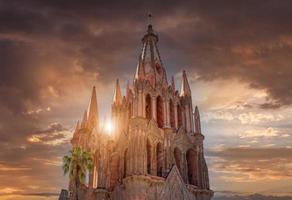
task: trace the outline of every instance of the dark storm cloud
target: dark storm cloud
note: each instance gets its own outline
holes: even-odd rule
[[[74,57],[77,61],[86,71],[98,73],[101,80],[111,80],[119,74],[127,74],[133,71],[138,53],[139,45],[138,39],[144,31],[145,14],[150,10],[155,17],[153,21],[156,26],[156,30],[161,30],[161,50],[167,53],[164,57],[165,64],[176,70],[181,67],[190,66],[192,72],[196,72],[205,80],[212,80],[218,78],[229,78],[234,77],[249,83],[251,87],[266,89],[269,94],[269,103],[264,104],[261,108],[274,108],[291,104],[291,68],[289,63],[291,51],[291,6],[289,1],[282,1],[278,3],[274,1],[240,1],[208,2],[204,1],[182,2],[171,1],[166,3],[147,1],[139,2],[135,1],[125,2],[106,1],[108,2],[92,1],[35,1],[31,0],[25,2],[7,1],[1,0],[0,32],[4,34],[13,34],[34,40],[38,43],[63,43],[70,51],[66,57],[60,59],[69,59]],[[59,55],[66,54],[55,48],[55,52]],[[103,76],[110,71],[116,72],[110,76]],[[56,55],[52,53],[49,57],[53,59]],[[10,69],[14,68],[11,63]],[[174,60],[172,54],[176,55]],[[42,52],[48,50],[44,48]]]

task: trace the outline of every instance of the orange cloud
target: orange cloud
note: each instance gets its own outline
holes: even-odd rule
[[[249,148],[223,148],[209,151],[208,154],[211,158],[211,162],[210,169],[215,172],[219,172],[223,175],[219,176],[224,180],[230,182],[256,182],[262,180],[279,180],[292,179],[292,148]]]

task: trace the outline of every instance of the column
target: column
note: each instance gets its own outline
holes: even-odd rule
[[[156,105],[156,96],[152,96],[152,107],[151,105],[152,109],[152,118],[156,121],[157,120]]]
[[[190,103],[190,112],[191,126],[191,131],[193,134],[194,130],[194,122],[193,109],[192,103]]]
[[[190,115],[189,112],[190,114],[189,110],[190,112],[189,105],[185,105],[185,110],[186,124],[186,131],[189,133],[191,129],[190,128]]]
[[[174,109],[173,107],[174,111],[175,124],[175,128],[178,128],[178,124],[177,111],[177,106],[174,102]]]
[[[138,90],[138,116],[142,117],[143,115],[143,95],[141,90]]]
[[[165,102],[166,104],[165,108],[166,106],[166,112],[165,110],[166,116],[166,127],[170,127],[170,109],[169,105],[170,107],[169,103],[169,99],[168,98]]]

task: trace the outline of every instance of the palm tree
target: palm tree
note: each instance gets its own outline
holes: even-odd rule
[[[78,200],[78,189],[81,183],[82,185],[85,181],[86,174],[87,172],[92,170],[93,166],[93,161],[92,157],[90,153],[84,150],[83,151],[80,147],[76,147],[71,150],[70,149],[69,155],[64,156],[63,159],[63,167],[64,175],[69,174],[70,181],[73,181],[75,188],[75,199]]]

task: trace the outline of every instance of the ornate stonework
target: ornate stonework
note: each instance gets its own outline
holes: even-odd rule
[[[82,122],[77,124],[72,141],[73,147],[80,147],[88,150],[92,153],[94,160],[94,170],[89,173],[87,185],[82,187],[79,192],[82,199],[95,200],[107,199],[118,200],[154,200],[158,199],[165,200],[211,200],[213,192],[209,187],[208,169],[204,158],[203,143],[204,137],[201,132],[200,117],[198,108],[193,109],[191,91],[185,70],[182,76],[182,84],[180,92],[176,90],[173,77],[169,85],[165,68],[161,60],[157,45],[158,37],[154,32],[150,24],[147,31],[142,40],[142,51],[140,55],[132,87],[128,83],[125,96],[122,95],[119,81],[117,79],[112,106],[111,119],[114,125],[114,129],[110,135],[105,132],[103,125],[99,125],[98,113],[95,87],[93,90],[89,108],[85,113]]]

